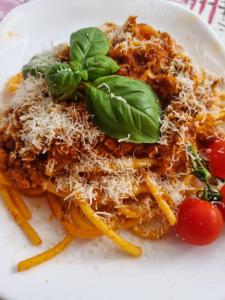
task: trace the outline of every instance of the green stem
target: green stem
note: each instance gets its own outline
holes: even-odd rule
[[[214,186],[213,186],[209,183],[210,179],[214,179],[213,178],[209,171],[207,170],[205,161],[204,160],[196,151],[193,146],[194,145],[189,145],[187,151],[188,149],[188,156],[191,163],[192,169],[192,174],[206,184],[204,188],[197,196],[202,199],[205,200],[212,202],[213,201],[221,201],[221,194],[219,190]]]
[[[220,191],[216,188],[212,188],[212,186],[207,183],[206,186],[202,192],[201,198],[205,200],[207,200],[211,202],[213,201],[217,201],[217,202],[221,200],[221,195]]]
[[[211,176],[210,172],[208,171],[206,167],[205,162],[202,157],[200,157],[194,148],[193,145],[189,145],[187,151],[188,149],[188,154],[192,167],[192,174],[194,175],[202,181],[207,183]]]

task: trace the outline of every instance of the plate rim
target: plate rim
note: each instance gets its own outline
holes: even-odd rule
[[[186,8],[181,6],[180,4],[167,2],[162,0],[147,0],[149,1],[148,3],[152,1],[153,2],[163,2],[163,4],[172,7],[170,6],[175,6],[184,11],[190,15],[196,15],[199,22],[204,23],[204,26],[206,26],[208,31],[210,31],[213,36],[218,43],[218,44],[222,46],[222,45],[215,33],[209,25],[201,18],[196,14]],[[40,3],[53,2],[50,0],[36,0],[26,3],[25,3],[15,8],[3,19],[3,23],[0,23],[0,32],[1,30],[2,24],[4,25],[5,22],[8,22],[8,18],[9,20],[11,17],[11,15],[13,15],[22,9],[23,9],[24,6],[33,6],[34,3]],[[23,278],[23,275],[27,276],[27,274],[32,274],[31,273],[23,274],[22,275]],[[57,299],[58,299],[57,294],[55,294],[56,298]],[[140,296],[145,296],[142,294],[140,294]],[[72,1],[70,0],[66,0],[65,2],[68,1]],[[61,0],[57,0],[58,3]],[[225,54],[225,50],[223,47],[224,52]],[[141,299],[146,299],[145,297]],[[118,299],[121,299],[119,296]],[[12,276],[15,274],[11,274]],[[70,299],[72,298],[68,298],[66,299]],[[41,273],[36,272],[39,274]],[[7,297],[7,295],[4,296]],[[79,273],[78,276],[79,278]],[[95,297],[95,292],[94,295]],[[1,294],[0,297],[1,299]],[[23,298],[18,298],[21,299]],[[86,298],[81,298],[84,299]],[[133,0],[129,0],[131,1]]]
[[[150,4],[150,2],[161,3],[160,5],[163,5],[169,7],[175,7],[181,11],[192,16],[196,17],[199,22],[204,26],[206,30],[210,32],[210,33],[218,43],[222,49],[225,55],[225,45],[223,45],[215,31],[206,21],[205,19],[204,19],[194,11],[189,9],[181,3],[171,2],[168,0],[148,0]],[[16,13],[23,9],[27,7],[33,6],[41,4],[46,4],[46,2],[50,3],[54,1],[55,3],[56,1],[60,4],[61,0],[31,0],[31,1],[23,3],[15,7],[5,16],[3,18],[0,23],[0,31],[6,22]],[[64,3],[68,1],[72,1],[70,0],[64,0]],[[129,0],[132,1],[136,1],[134,0]],[[99,0],[94,0],[97,1]],[[113,0],[116,1],[118,0]]]

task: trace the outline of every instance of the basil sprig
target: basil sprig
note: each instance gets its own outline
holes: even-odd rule
[[[70,39],[70,63],[71,65],[75,63],[81,66],[81,72],[83,69],[83,76],[86,72],[86,76],[81,79],[86,80],[92,81],[96,79],[101,76],[105,76],[110,75],[115,73],[119,70],[119,66],[114,60],[107,56],[110,46],[109,41],[107,37],[104,32],[99,29],[94,27],[87,28],[81,29],[76,32],[72,33]],[[44,75],[47,79],[48,82],[52,82],[47,77],[49,72],[47,68],[51,68],[53,64],[44,59],[44,55],[40,54],[35,56],[31,58],[29,62],[23,66],[22,71],[24,78],[30,75],[33,76],[37,76]],[[51,85],[49,90],[53,90],[53,86]],[[52,94],[54,95],[58,93],[57,92]],[[64,83],[66,84],[66,80]],[[66,85],[65,88],[66,91]]]
[[[109,41],[107,37],[104,32],[99,29],[94,27],[87,28],[81,29],[76,32],[72,33],[70,39],[70,57],[71,61],[75,61],[81,64],[84,70],[86,70],[88,75],[88,81],[92,81],[102,76],[110,75],[115,73],[119,70],[119,66],[114,60],[107,56],[110,46]]]
[[[65,70],[65,65],[61,64],[61,68],[65,71],[59,73],[60,66],[58,63],[56,67],[50,66],[45,69],[44,75],[51,94],[56,101],[61,101],[69,99],[75,99],[75,92],[77,87],[81,81],[92,81],[100,77],[113,74],[119,70],[119,66],[114,60],[107,56],[106,56],[109,50],[109,42],[105,34],[99,28],[85,28],[71,34],[70,41],[70,58],[71,60],[67,66],[67,69]],[[70,85],[74,82],[74,88]],[[73,71],[74,75],[71,75]]]
[[[194,148],[193,145],[189,145],[187,148],[188,157],[191,164],[192,171],[191,173],[201,181],[205,183],[205,185],[204,189],[198,192],[197,196],[202,199],[205,200],[212,202],[213,201],[221,201],[221,194],[218,188],[214,183],[218,184],[217,179],[213,177],[207,168],[206,162],[197,152]]]
[[[85,28],[73,33],[70,38],[70,60],[67,64],[58,62],[50,65],[39,65],[35,64],[35,71],[31,62],[24,66],[24,75],[31,75],[36,76],[41,73],[43,73],[50,92],[55,101],[76,100],[76,89],[82,82],[85,90],[87,105],[90,113],[94,115],[94,120],[96,124],[100,129],[111,137],[123,141],[138,143],[154,143],[158,141],[160,128],[160,114],[161,112],[158,98],[149,86],[143,82],[125,77],[114,75],[119,69],[119,65],[111,58],[107,56],[110,46],[107,36],[98,28],[90,27],[92,28]]]
[[[196,151],[193,146],[194,145],[189,145],[187,149],[188,156],[191,163],[192,169],[192,174],[202,181],[204,182],[208,182],[208,181],[211,176],[210,172],[207,170],[205,161],[204,160]]]
[[[148,85],[138,80],[135,80],[120,76],[115,75],[100,78],[88,85],[86,91],[88,108],[91,113],[94,114],[94,120],[98,127],[107,134],[112,137],[117,139],[135,143],[153,143],[158,141],[159,135],[160,119],[159,121],[160,108],[158,98]]]

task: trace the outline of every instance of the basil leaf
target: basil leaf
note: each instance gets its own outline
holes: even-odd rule
[[[83,70],[83,66],[79,63],[75,61],[71,62],[70,61],[70,65],[72,69],[76,74],[80,74],[81,79],[83,80],[87,80],[88,78],[88,74],[87,70]]]
[[[70,56],[72,61],[74,60],[82,64],[82,66],[84,62],[87,58],[99,55],[105,55],[108,53],[109,49],[109,41],[104,32],[99,29],[94,27],[89,27],[91,28],[86,28],[78,30],[78,31],[71,34],[70,41]]]
[[[33,56],[28,63],[24,65],[22,69],[23,77],[26,78],[30,75],[35,76],[39,76],[45,73],[46,69],[51,65],[57,62],[57,60],[52,58],[49,53],[49,57],[51,57],[50,61],[48,57],[48,52],[45,53]]]
[[[76,73],[80,73],[83,69],[82,63],[81,65],[79,62],[75,61],[72,62],[70,62],[71,69]]]
[[[99,55],[97,56],[91,57],[86,60],[84,64],[84,68],[87,70],[88,74],[88,80],[91,81],[92,81],[100,77],[113,74],[117,72],[119,69],[120,68],[118,64],[111,58],[107,56]]]
[[[135,80],[120,76],[115,75],[100,78],[92,83],[87,84],[86,95],[86,99],[89,111],[94,115],[94,120],[96,124],[100,129],[111,137],[117,139],[135,143],[154,143],[158,141],[160,132],[160,112],[161,112],[158,99],[156,95],[148,85],[141,81]]]
[[[83,70],[80,72],[81,78],[82,80],[87,81],[88,79],[88,74],[87,70]]]
[[[77,73],[72,69],[70,65],[66,63],[57,63],[53,65],[49,67],[48,67],[45,73],[45,79],[52,97],[56,99],[58,101],[63,101],[72,98],[75,94],[76,89],[80,83],[81,79],[78,68]]]

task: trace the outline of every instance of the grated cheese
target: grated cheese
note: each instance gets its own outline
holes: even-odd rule
[[[36,78],[32,76],[31,76],[24,80],[23,82],[19,88],[14,96],[9,100],[8,104],[9,108],[15,109],[26,102],[27,103],[33,102],[36,99],[40,99],[43,97],[43,93],[48,95],[48,90],[44,79],[40,77]]]
[[[49,150],[53,141],[57,141],[63,144],[63,143],[73,147],[76,142],[81,140],[85,145],[88,139],[88,143],[93,146],[95,144],[99,137],[103,135],[97,128],[92,125],[91,118],[87,112],[79,113],[79,107],[77,110],[76,105],[70,105],[68,108],[61,104],[54,103],[50,97],[39,97],[36,94],[36,99],[32,97],[32,104],[29,100],[24,102],[19,108],[19,110],[24,112],[19,118],[22,127],[20,131],[21,140],[24,142],[25,146],[22,150],[23,152],[30,148],[32,144],[38,151],[44,153]]]
[[[134,197],[134,191],[136,191],[144,179],[136,171],[129,174],[118,173],[117,175],[113,174],[105,174],[99,178],[94,180],[88,180],[84,177],[70,171],[68,176],[57,176],[56,180],[57,186],[59,191],[66,191],[70,190],[69,196],[65,199],[72,199],[77,197],[82,198],[88,200],[91,204],[95,199],[96,201],[100,191],[101,197],[101,202],[105,204],[112,201],[120,205],[124,198]]]

